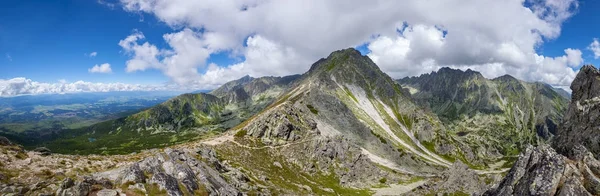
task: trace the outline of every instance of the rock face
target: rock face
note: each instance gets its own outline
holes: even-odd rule
[[[459,192],[470,193],[475,195],[479,195],[483,193],[487,188],[483,181],[479,179],[478,175],[473,171],[469,169],[467,165],[459,161],[456,161],[449,170],[444,171],[442,174],[442,182],[435,188],[437,192],[454,193]]]
[[[562,124],[560,125],[557,137],[553,144],[557,151],[563,154],[570,154],[570,150],[577,145],[583,145],[597,157],[600,155],[600,129],[597,128],[600,126],[600,97],[600,71],[592,65],[585,65],[580,71],[571,85],[572,95],[572,99]]]
[[[43,156],[47,156],[51,154],[51,150],[45,147],[37,147],[39,148],[35,148],[33,151],[40,153]]]
[[[177,150],[165,149],[163,154],[158,152],[156,156],[148,157],[131,165],[118,170],[99,173],[92,176],[86,176],[82,180],[75,182],[70,178],[64,179],[55,195],[87,195],[93,193],[97,195],[117,195],[117,192],[123,192],[130,190],[146,192],[148,187],[157,191],[153,194],[164,194],[173,196],[194,195],[239,195],[240,192],[223,178],[221,173],[216,168],[222,171],[229,171],[217,159],[212,151],[205,149],[199,151],[196,156],[209,161],[212,166],[204,162],[199,160],[192,154]],[[117,183],[116,187],[126,188],[124,189],[113,190],[113,181]],[[105,188],[97,192],[91,187],[99,186]],[[245,175],[235,171],[234,171],[238,175]],[[236,184],[239,187],[244,185]],[[251,187],[247,185],[245,187]]]
[[[304,135],[315,132],[316,124],[312,119],[304,118],[304,115],[300,112],[298,108],[292,107],[290,103],[285,103],[266,112],[257,118],[253,120],[246,126],[242,129],[247,131],[247,134],[254,137],[259,138],[266,144],[277,144],[291,141],[295,141],[299,139]]]
[[[599,108],[600,98],[600,72],[594,67],[590,65],[583,66],[570,87],[573,91],[572,100],[562,123],[559,127],[556,139],[553,144],[554,149],[549,146],[529,147],[524,151],[501,183],[495,189],[488,191],[485,195],[600,195],[600,163],[596,158],[600,150],[598,143],[600,132],[597,128],[600,124],[598,120],[600,116]]]
[[[596,195],[600,194],[600,179],[596,176],[600,176],[600,162],[593,157],[583,146],[577,146],[573,152],[572,160],[555,152],[550,146],[544,145],[535,148],[531,146],[522,153],[517,161],[496,189],[491,190],[485,193],[485,195]]]
[[[0,136],[0,145],[3,146],[9,146],[13,145],[11,141],[6,138],[7,137]]]

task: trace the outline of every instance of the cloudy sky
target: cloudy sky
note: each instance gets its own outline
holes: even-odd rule
[[[597,12],[599,1],[556,0],[351,0],[138,0],[99,0],[91,1],[69,0],[58,3],[43,0],[35,1],[8,0],[0,2],[0,55],[0,96],[30,94],[99,91],[142,90],[207,90],[243,76],[281,76],[306,72],[313,62],[335,50],[354,47],[369,57],[391,76],[397,78],[431,72],[445,66],[463,69],[470,68],[481,72],[488,78],[509,74],[526,81],[540,81],[559,87],[568,87],[582,64],[598,64],[600,56],[600,16]]]

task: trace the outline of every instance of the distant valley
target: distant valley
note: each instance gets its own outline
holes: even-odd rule
[[[12,97],[6,97],[0,98],[0,134],[25,144],[28,144],[28,139],[32,139],[58,133],[63,130],[80,128],[104,121],[129,115],[163,102],[172,97],[181,93],[179,92],[107,92],[104,93],[51,94],[43,95],[27,95]]]

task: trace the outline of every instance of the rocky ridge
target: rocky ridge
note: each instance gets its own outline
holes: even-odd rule
[[[507,74],[493,79],[486,79],[481,73],[471,70],[464,71],[450,68],[442,68],[437,71],[419,76],[403,78],[397,81],[419,105],[432,111],[444,122],[447,134],[443,137],[433,138],[431,142],[435,149],[442,152],[453,151],[453,148],[458,147],[457,151],[465,156],[466,160],[472,164],[487,164],[506,156],[515,156],[529,144],[541,143],[554,137],[557,131],[559,123],[567,107],[568,101],[564,96],[556,92],[554,88],[546,84],[523,82]]]
[[[559,126],[558,135],[552,146],[544,145],[536,147],[528,147],[520,156],[506,176],[496,188],[488,191],[485,195],[600,195],[600,162],[596,159],[598,155],[597,146],[594,139],[600,134],[594,127],[598,127],[594,123],[599,116],[597,110],[589,109],[596,107],[594,100],[598,98],[598,89],[600,89],[600,82],[598,82],[599,71],[591,65],[585,65],[580,71],[570,87],[573,91],[572,101],[566,114],[563,123]]]
[[[146,142],[156,137],[159,148],[123,155],[65,155],[51,154],[46,156],[10,145],[1,153],[0,158],[11,163],[1,174],[6,176],[0,186],[3,194],[112,195],[118,194],[143,195],[372,195],[374,188],[400,186],[417,182],[422,185],[412,193],[417,195],[433,193],[460,194],[481,194],[496,182],[503,168],[487,166],[489,160],[478,160],[480,150],[456,141],[448,133],[447,128],[434,112],[422,108],[413,98],[409,90],[404,89],[376,66],[371,60],[353,48],[337,51],[313,64],[308,72],[300,76],[278,78],[270,77],[259,79],[248,77],[229,83],[211,93],[185,95],[164,104],[164,111],[137,114],[140,119],[116,124],[107,123],[96,129],[84,131],[80,138],[71,139],[66,141],[83,141],[100,145],[112,141],[100,141],[95,134],[101,133],[100,128],[106,128],[115,139],[131,135],[145,139],[125,142],[114,141],[118,150],[129,149],[133,146],[140,149],[151,148]],[[151,131],[146,128],[128,130],[121,128],[128,123],[150,125]],[[184,126],[189,122],[193,131],[205,133],[206,138],[191,136]],[[177,114],[171,118],[165,117],[167,123],[151,123],[166,113]],[[212,132],[214,127],[224,127],[230,129]],[[32,157],[31,162],[26,162],[22,154]],[[60,171],[65,174],[49,173],[43,170]],[[188,138],[189,142],[174,142],[182,138]],[[206,124],[195,125],[188,119]],[[101,146],[93,146],[99,150],[109,150]],[[41,172],[28,175],[40,167]],[[94,143],[90,138],[99,140]]]

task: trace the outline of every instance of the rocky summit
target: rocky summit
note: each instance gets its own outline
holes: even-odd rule
[[[573,100],[569,106],[567,96],[546,84],[525,82],[508,75],[489,80],[473,70],[464,71],[447,68],[421,76],[394,80],[382,71],[372,60],[355,49],[350,48],[336,51],[314,63],[306,73],[292,76],[255,78],[248,76],[227,83],[212,92],[184,94],[142,111],[118,119],[106,121],[87,127],[62,132],[35,146],[21,146],[0,136],[0,190],[3,195],[314,195],[562,195],[598,194],[600,164],[595,158],[595,144],[585,141],[594,141],[593,112],[595,95],[584,91],[595,88],[597,70],[590,66],[583,67],[573,85]],[[557,141],[570,141],[558,145]]]

